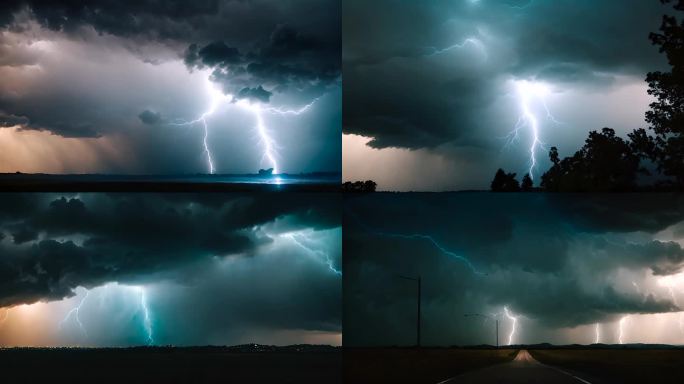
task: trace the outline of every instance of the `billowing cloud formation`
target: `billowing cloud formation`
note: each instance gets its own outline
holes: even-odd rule
[[[42,131],[57,136],[48,140],[63,143],[80,142],[91,148],[106,146],[111,150],[96,160],[101,172],[146,173],[179,173],[207,171],[200,125],[177,125],[181,122],[194,121],[214,103],[208,82],[239,99],[263,103],[279,110],[299,109],[315,100],[316,106],[302,115],[269,113],[263,119],[279,149],[279,169],[289,172],[340,171],[341,86],[340,82],[341,48],[340,10],[338,1],[202,0],[193,3],[146,1],[132,3],[121,1],[93,2],[5,1],[0,7],[0,76],[4,80],[0,86],[0,126],[17,130],[16,136],[28,137],[27,130]],[[247,109],[224,104],[216,105],[210,124],[209,145],[216,153],[216,172],[233,173],[253,172],[266,165],[259,163],[262,155],[254,118]],[[18,161],[5,166],[4,172],[37,168]],[[288,145],[290,140],[307,145],[295,149]],[[116,169],[126,161],[126,169]],[[232,142],[241,149],[230,148]]]
[[[249,99],[264,102],[268,102],[272,93],[292,90],[305,91],[311,88],[322,90],[338,82],[341,74],[340,52],[341,48],[341,41],[320,41],[314,36],[307,36],[286,25],[279,25],[273,32],[267,44],[254,52],[242,54],[236,48],[227,46],[223,41],[212,42],[201,48],[194,44],[189,47],[185,55],[185,63],[192,68],[213,67],[212,80],[223,83],[223,91],[239,99]]]
[[[140,119],[144,124],[153,125],[159,123],[162,119],[161,114],[157,112],[153,112],[149,110],[145,110],[138,116]]]
[[[167,331],[166,341],[187,344],[248,342],[242,338],[260,328],[263,342],[267,333],[302,330],[335,333],[340,331],[341,256],[340,202],[337,196],[325,194],[199,195],[103,194],[59,195],[55,194],[19,195],[10,194],[4,197],[0,207],[0,307],[23,308],[22,304],[63,302],[80,292],[76,305],[83,299],[83,289],[92,290],[94,297],[100,294],[98,288],[114,283],[130,287],[150,287],[150,305],[156,308],[157,323]],[[195,320],[205,325],[191,331],[184,327],[192,327],[178,314],[191,309],[214,321]],[[95,334],[87,342],[99,345],[110,345],[106,339],[98,340]],[[130,294],[128,305],[139,305],[139,294]],[[297,315],[275,315],[285,308]],[[248,311],[244,300],[251,302]],[[287,292],[290,298],[280,297]]]
[[[458,171],[447,175],[456,189],[485,188],[498,167],[505,166],[520,174],[528,167],[529,132],[525,131],[505,150],[507,136],[515,126],[520,114],[515,82],[524,80],[545,83],[549,88],[548,105],[560,124],[543,118],[541,139],[546,145],[559,147],[562,154],[573,154],[589,132],[609,125],[622,133],[644,125],[644,112],[648,105],[644,79],[647,72],[664,68],[665,60],[649,42],[648,35],[659,28],[662,14],[672,11],[656,0],[602,1],[580,0],[540,1],[536,0],[428,1],[409,3],[391,0],[373,2],[353,1],[344,2],[344,24],[345,111],[344,132],[371,138],[368,145],[374,148],[426,149],[458,164],[466,162],[482,175],[461,179]],[[441,183],[424,180],[424,189],[428,189]],[[545,170],[549,163],[544,160],[539,171]],[[540,159],[545,160],[547,151],[540,151]],[[387,188],[407,189],[403,184]]]
[[[348,289],[345,293],[345,344],[399,344],[410,341],[416,288],[396,276],[423,276],[424,337],[428,344],[475,344],[487,341],[488,327],[464,320],[464,313],[480,313],[497,316],[507,328],[506,317],[498,314],[506,307],[526,320],[516,342],[591,342],[594,332],[580,336],[572,331],[598,323],[613,327],[622,316],[679,312],[684,298],[684,286],[667,284],[684,274],[684,241],[675,229],[684,221],[684,200],[678,195],[572,196],[527,194],[499,195],[480,193],[459,193],[455,194],[403,195],[384,194],[348,199],[345,211],[345,270]],[[681,338],[677,332],[666,342],[677,343]],[[641,341],[650,342],[646,334]]]

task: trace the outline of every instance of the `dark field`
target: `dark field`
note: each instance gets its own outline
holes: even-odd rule
[[[434,384],[465,372],[496,364],[511,361],[515,356],[517,350],[509,349],[469,349],[447,348],[424,348],[419,350],[410,348],[344,348],[344,373],[345,383],[427,383]]]
[[[557,350],[529,350],[530,354],[541,363],[566,369],[581,373],[585,373],[600,383],[684,383],[684,349],[585,349]]]
[[[342,352],[333,348],[317,350],[291,351],[239,352],[230,349],[214,348],[123,348],[116,349],[0,349],[0,373],[3,383],[86,383],[239,383],[341,383]]]
[[[12,173],[0,173],[0,191],[7,192],[128,192],[132,191],[141,192],[260,192],[281,191],[304,192],[336,192],[340,191],[341,177],[340,173],[322,173],[291,175],[286,174],[275,176],[243,175],[209,175],[205,174],[191,175],[76,175],[34,174]]]

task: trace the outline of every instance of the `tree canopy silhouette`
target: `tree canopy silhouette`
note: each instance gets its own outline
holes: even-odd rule
[[[547,191],[558,192],[581,191],[591,192],[612,191],[629,191],[637,188],[637,177],[640,172],[648,173],[641,165],[641,161],[647,159],[652,160],[660,174],[669,178],[668,182],[672,181],[677,189],[684,189],[684,20],[678,21],[676,17],[665,15],[658,33],[651,33],[649,37],[652,43],[660,47],[660,52],[665,53],[672,69],[668,72],[657,71],[648,73],[646,80],[649,86],[648,93],[656,98],[646,113],[646,120],[649,124],[648,130],[643,128],[637,129],[630,133],[627,140],[617,137],[613,129],[605,128],[600,132],[590,132],[584,146],[572,156],[560,160],[557,148],[552,147],[549,156],[553,166],[541,177],[541,187]],[[664,4],[673,3],[676,10],[684,11],[684,0],[659,0]]]
[[[516,173],[507,173],[502,169],[498,169],[492,182],[491,183],[491,191],[496,192],[515,192],[520,191],[520,186],[518,181],[516,178]]]
[[[553,146],[548,154],[553,165],[541,178],[541,185],[545,190],[553,192],[589,192],[626,191],[635,189],[637,174],[640,169],[640,158],[633,150],[629,142],[615,135],[615,131],[610,128],[603,128],[600,132],[594,131],[590,132],[584,146],[572,156],[560,161],[557,148]]]
[[[646,113],[646,120],[650,125],[649,129],[654,133],[654,138],[647,137],[643,131],[636,131],[633,138],[638,149],[656,162],[659,171],[665,175],[673,178],[678,189],[684,188],[684,20],[678,21],[676,17],[665,15],[660,28],[660,33],[651,33],[649,37],[653,44],[660,47],[660,52],[666,54],[669,64],[673,68],[668,72],[657,71],[648,73],[646,80],[649,86],[648,93],[657,99],[650,106],[651,110]],[[684,12],[684,0],[676,0],[674,8]],[[673,0],[660,0],[664,4],[673,2]]]
[[[376,191],[377,183],[371,180],[363,181],[347,182],[343,183],[342,188],[342,192],[359,193],[367,193]]]
[[[533,190],[533,181],[529,173],[527,173],[523,178],[521,184],[521,190],[525,192],[529,192]]]

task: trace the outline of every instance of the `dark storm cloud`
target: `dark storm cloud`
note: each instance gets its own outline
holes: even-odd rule
[[[199,126],[168,124],[196,119],[210,104],[204,78],[209,77],[220,88],[238,98],[270,103],[275,108],[298,109],[317,99],[315,107],[300,116],[268,114],[263,117],[278,144],[296,141],[297,147],[280,145],[279,168],[286,172],[340,171],[341,51],[340,4],[338,0],[301,0],[139,1],[37,1],[25,0],[0,3],[0,74],[5,80],[0,87],[0,126],[40,131],[58,136],[32,133],[31,145],[42,140],[66,145],[82,145],[84,152],[93,148],[93,168],[102,173],[192,173],[207,169]],[[217,172],[246,173],[263,168],[259,144],[254,139],[254,116],[251,110],[237,106],[221,105],[212,120],[210,146],[214,152]],[[92,140],[65,140],[61,138],[80,138]]]
[[[154,125],[162,121],[162,118],[160,113],[151,111],[149,110],[145,110],[138,115],[139,119],[145,124],[152,125]]]
[[[637,292],[632,284],[652,284],[651,280],[681,272],[684,262],[684,250],[678,242],[655,239],[652,234],[672,228],[684,221],[684,200],[678,195],[587,196],[526,194],[500,195],[481,193],[451,194],[381,194],[346,199],[344,248],[345,276],[349,288],[345,293],[345,311],[350,314],[345,321],[345,339],[352,344],[400,343],[413,318],[405,308],[411,308],[416,288],[396,277],[422,275],[427,343],[447,344],[477,341],[466,337],[461,319],[465,313],[499,310],[505,306],[545,327],[569,327],[613,320],[626,313],[657,313],[679,311],[678,305],[657,287]],[[429,235],[446,253],[422,235]]]
[[[242,61],[241,53],[235,48],[229,47],[222,41],[212,42],[200,49],[194,44],[190,45],[185,54],[185,62],[187,66],[203,68],[205,66],[213,67],[214,66],[223,66],[225,67],[231,64],[236,64]]]
[[[391,0],[372,2],[354,0],[344,2],[345,123],[344,132],[372,137],[371,147],[434,148],[444,144],[485,146],[502,145],[490,143],[492,129],[502,124],[487,113],[489,108],[501,103],[505,82],[512,79],[533,79],[550,82],[564,88],[610,87],[618,75],[645,78],[646,72],[662,68],[665,61],[648,40],[648,34],[658,29],[662,15],[669,11],[656,0],[611,0],[598,2],[589,0],[533,1],[519,5],[507,0],[406,2]],[[600,127],[581,127],[586,130]]]
[[[0,127],[10,127],[24,125],[28,123],[28,119],[24,117],[12,115],[7,115],[0,112]]]
[[[5,239],[0,241],[0,307],[45,300],[57,300],[71,296],[77,286],[92,288],[113,281],[128,283],[151,281],[153,275],[181,282],[194,279],[193,266],[202,265],[217,257],[238,256],[254,256],[260,247],[271,243],[278,233],[306,229],[320,230],[339,227],[339,214],[337,198],[331,195],[203,195],[89,194],[80,196],[38,195],[9,195],[0,209],[0,233],[11,235],[12,245]]]
[[[213,68],[213,80],[222,83],[224,92],[231,94],[238,99],[250,99],[268,103],[272,92],[287,91],[291,89],[304,90],[311,88],[324,88],[338,82],[341,75],[341,66],[340,59],[341,41],[323,41],[312,35],[307,35],[287,25],[277,25],[272,33],[266,45],[244,54],[222,41],[212,42],[201,48],[192,43],[185,54],[185,62],[188,67],[201,69],[206,67]]]
[[[185,30],[190,29],[191,25],[187,25],[201,17],[215,14],[219,9],[220,0],[178,1],[168,1],[146,0],[131,2],[122,0],[89,2],[77,1],[11,0],[4,2],[0,9],[4,17],[0,20],[6,27],[13,19],[14,14],[23,10],[29,11],[39,23],[53,30],[72,32],[85,25],[91,26],[99,32],[122,36],[143,35],[149,35],[160,38],[180,38]]]

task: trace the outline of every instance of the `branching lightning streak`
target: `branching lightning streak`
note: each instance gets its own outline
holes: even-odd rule
[[[2,326],[5,322],[8,319],[9,315],[10,308],[4,308],[5,312],[3,317],[0,321],[0,326]]]
[[[676,276],[669,276],[663,277],[657,282],[662,286],[667,288],[669,295],[673,303],[680,309],[678,317],[678,325],[680,333],[684,333],[684,313],[681,309],[675,292],[675,287],[681,280],[681,274]]]
[[[534,171],[537,165],[537,152],[545,147],[540,137],[540,120],[535,113],[531,104],[533,99],[537,101],[543,108],[546,114],[546,118],[555,124],[563,124],[552,115],[545,99],[549,92],[548,87],[541,83],[531,82],[523,80],[515,82],[519,97],[521,114],[513,130],[508,136],[507,146],[518,140],[520,130],[525,127],[529,128],[531,136],[531,143],[529,149],[529,166],[528,173],[534,181]]]
[[[65,322],[69,320],[73,316],[80,329],[87,338],[88,334],[83,324],[80,319],[80,310],[85,302],[89,295],[89,291],[87,289],[85,296],[82,298],[77,306],[69,311],[65,317],[60,323],[59,327],[62,328]]]
[[[625,323],[629,316],[623,316],[619,321],[619,331],[618,338],[619,344],[624,344],[624,338],[623,340],[624,332],[624,327]]]
[[[485,276],[486,274],[478,270],[470,260],[447,249],[434,239],[432,236],[423,234],[403,234],[379,231],[368,226],[359,219],[356,215],[349,211],[350,216],[354,218],[357,223],[365,230],[370,233],[380,236],[399,238],[414,240],[425,240],[431,244],[442,253],[450,257],[458,260],[462,262],[476,275]]]
[[[208,126],[205,118],[202,118],[201,120],[203,124],[204,128],[203,144],[207,159],[210,174],[214,174],[215,170],[210,150],[209,149],[207,141],[208,139]]]
[[[261,110],[265,112],[283,115],[299,115],[308,111],[321,97],[316,98],[309,103],[298,109],[287,109],[272,107],[262,108]]]
[[[143,325],[147,334],[147,345],[151,345],[154,343],[153,334],[152,324],[151,320],[150,313],[147,303],[146,296],[144,288],[139,287],[140,297],[140,303],[141,309],[143,313]]]
[[[595,326],[595,339],[594,343],[597,344],[600,342],[600,327],[599,323],[596,323]]]
[[[472,38],[467,38],[460,43],[454,44],[450,46],[446,47],[442,49],[439,49],[435,47],[430,47],[433,53],[428,54],[429,57],[442,54],[449,51],[456,49],[464,49],[467,45],[471,45],[481,51],[486,61],[488,59],[488,55],[484,45],[479,39],[471,37]]]
[[[512,345],[513,343],[513,338],[516,332],[518,316],[513,316],[506,306],[504,306],[504,313],[507,318],[512,321],[511,330],[509,334],[508,341],[508,345]]]
[[[342,275],[342,271],[335,269],[333,261],[328,254],[320,250],[315,250],[307,246],[301,241],[297,237],[297,235],[293,234],[288,234],[288,237],[296,244],[303,249],[309,252],[314,255],[321,257],[327,265],[330,270],[334,273],[341,276]]]
[[[264,124],[260,109],[256,107],[255,111],[255,115],[257,122],[257,131],[260,137],[260,139],[264,147],[264,153],[262,157],[262,162],[264,158],[269,161],[273,169],[273,174],[279,174],[278,165],[275,156],[274,151],[275,143]]]
[[[215,174],[215,169],[211,152],[208,143],[209,128],[208,127],[207,118],[213,114],[214,114],[220,102],[229,98],[219,91],[217,91],[208,81],[208,86],[211,99],[210,107],[196,119],[190,121],[171,124],[179,126],[196,124],[201,122],[204,128],[203,145],[207,160],[208,169],[210,174]]]
[[[214,114],[221,103],[232,103],[253,112],[256,120],[256,129],[264,149],[262,160],[267,159],[273,169],[273,174],[278,174],[280,170],[277,163],[275,149],[277,147],[274,140],[266,127],[261,114],[263,112],[282,115],[299,115],[308,111],[320,99],[318,98],[298,109],[287,109],[272,107],[264,108],[257,104],[252,104],[246,100],[237,100],[231,95],[225,95],[214,87],[209,79],[207,79],[207,84],[211,101],[210,107],[195,120],[187,121],[183,121],[170,124],[178,126],[190,125],[201,123],[204,129],[203,145],[207,160],[207,166],[210,174],[215,174],[215,168],[212,154],[209,144],[209,129],[207,118]]]

